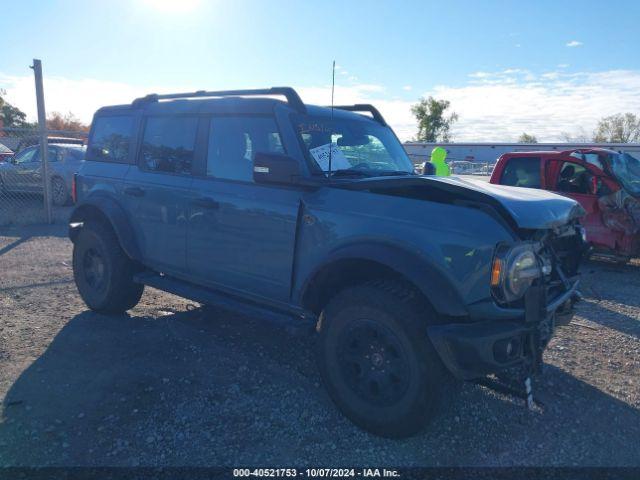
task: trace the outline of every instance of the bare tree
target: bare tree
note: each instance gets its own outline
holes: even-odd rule
[[[537,137],[534,135],[526,134],[528,133],[524,132],[519,136],[518,141],[520,143],[525,143],[534,144],[538,143]]]
[[[62,130],[84,132],[88,132],[89,126],[84,124],[70,112],[64,115],[58,112],[52,112],[47,119],[47,128],[51,130]]]
[[[583,127],[579,127],[577,131],[573,134],[568,132],[562,132],[561,135],[564,141],[568,143],[589,143],[593,140]]]
[[[622,114],[617,114],[602,118],[599,122],[594,135],[594,142],[621,143],[628,143],[635,142],[640,140],[640,119],[632,113],[626,113]]]

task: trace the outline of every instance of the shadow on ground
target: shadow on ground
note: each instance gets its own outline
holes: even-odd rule
[[[5,237],[16,238],[0,248],[0,256],[5,254],[36,237],[66,237],[68,233],[68,224],[60,223],[54,225],[42,224],[14,226],[0,226],[0,236]]]
[[[314,340],[309,331],[277,327],[215,310],[198,308],[184,312],[158,311],[158,317],[105,316],[85,311],[71,319],[59,332],[46,351],[19,376],[5,398],[0,426],[0,465],[244,465],[275,466],[308,464],[325,465],[569,465],[640,465],[636,441],[640,436],[640,415],[639,411],[559,369],[551,366],[535,387],[545,406],[529,413],[521,402],[466,383],[422,435],[403,440],[388,440],[369,435],[355,428],[337,412],[320,385],[311,354]]]

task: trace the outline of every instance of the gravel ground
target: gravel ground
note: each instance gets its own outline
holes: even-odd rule
[[[140,304],[125,316],[106,316],[88,312],[72,284],[71,245],[62,226],[0,229],[0,450],[0,465],[80,465],[84,466],[181,465],[216,466],[342,466],[365,465],[425,466],[551,466],[555,465],[640,466],[640,262],[621,267],[604,263],[588,263],[584,268],[583,292],[585,296],[573,324],[559,330],[545,356],[545,374],[534,381],[534,391],[542,404],[529,413],[520,401],[473,384],[460,385],[459,394],[448,400],[424,434],[402,440],[381,439],[360,431],[338,413],[324,391],[312,359],[313,336],[309,329],[280,326],[199,305],[152,289],[146,291]]]

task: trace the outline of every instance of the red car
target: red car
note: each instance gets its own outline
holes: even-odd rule
[[[618,261],[626,261],[633,257],[640,257],[640,160],[628,154],[599,148],[560,151],[519,152],[503,154],[498,160],[490,180],[490,183],[549,190],[571,198],[579,202],[587,213],[582,222],[585,228],[588,242],[594,255],[612,258]]]

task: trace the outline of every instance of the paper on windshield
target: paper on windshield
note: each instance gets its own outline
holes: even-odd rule
[[[310,153],[324,173],[329,171],[329,158],[331,153],[331,170],[333,171],[341,169],[347,169],[352,166],[342,152],[335,143],[327,144],[309,150]]]

